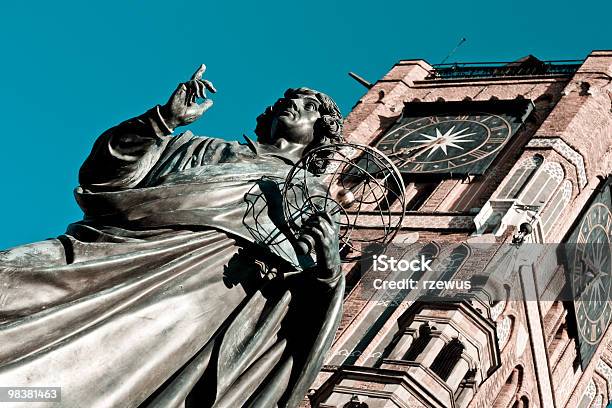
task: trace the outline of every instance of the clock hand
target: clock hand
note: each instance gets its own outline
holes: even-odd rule
[[[603,271],[600,270],[601,268],[594,264],[591,259],[587,258],[586,256],[582,256],[580,259],[583,264],[588,268],[587,271],[587,275],[594,277],[601,274]]]
[[[435,142],[431,142],[413,147],[403,147],[400,151],[390,154],[390,156],[404,156],[414,152],[416,152],[421,150],[425,150],[435,143]],[[409,163],[415,160],[415,159],[418,154],[411,154],[410,157],[403,159],[404,163]]]
[[[579,261],[583,264],[585,271],[586,279],[584,279],[584,283],[580,289],[580,293],[584,293],[588,290],[594,289],[592,286],[597,283],[603,288],[603,284],[601,281],[600,272],[595,264],[592,263],[591,260],[586,257],[582,256]]]

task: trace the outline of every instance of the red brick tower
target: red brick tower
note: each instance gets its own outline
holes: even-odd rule
[[[583,61],[544,62],[530,56],[511,63],[463,64],[432,66],[422,60],[402,60],[368,90],[348,116],[344,133],[349,141],[376,146],[392,158],[405,176],[407,211],[396,243],[420,242],[438,262],[447,262],[454,278],[471,279],[489,267],[497,250],[517,239],[520,225],[527,223],[534,229],[523,241],[542,244],[586,241],[596,233],[609,241],[612,226],[606,214],[607,179],[612,170],[612,51],[594,51]],[[381,291],[368,290],[377,275],[356,264],[345,264],[348,284],[343,319],[325,365],[309,395],[311,405],[325,407],[579,407],[604,407],[612,398],[612,333],[608,300],[596,312],[585,310],[582,303],[556,296],[568,282],[558,265],[550,260],[552,249],[543,251],[529,266],[509,273],[503,287],[507,293],[521,293],[521,298],[510,295],[492,302],[477,296],[450,302],[420,301],[411,292],[390,299]],[[488,242],[490,251],[474,250],[478,242]],[[367,235],[375,223],[357,232]]]

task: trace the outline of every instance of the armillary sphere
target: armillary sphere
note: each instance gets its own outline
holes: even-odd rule
[[[290,171],[285,181],[283,192],[283,211],[288,224],[297,237],[304,222],[317,213],[326,212],[330,214],[339,227],[340,250],[344,261],[350,261],[360,258],[368,244],[388,245],[400,229],[405,211],[405,186],[400,172],[388,157],[378,150],[368,146],[352,143],[341,143],[321,146],[308,152]],[[312,243],[307,240],[297,243],[303,254],[312,251]],[[367,230],[356,232],[356,227],[368,228]]]

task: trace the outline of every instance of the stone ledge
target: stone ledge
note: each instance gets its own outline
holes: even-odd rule
[[[449,230],[447,229],[466,231],[470,231],[475,229],[474,220],[474,215],[451,215],[447,214],[433,215],[425,215],[421,214],[417,215],[407,214],[402,221],[401,229],[436,230]],[[380,215],[372,214],[361,214],[358,226],[360,228],[381,228],[381,219]],[[398,222],[399,215],[391,214],[391,226]],[[388,216],[384,215],[385,219]]]

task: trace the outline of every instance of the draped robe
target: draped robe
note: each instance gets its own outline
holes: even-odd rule
[[[320,368],[333,339],[341,313],[344,279],[339,270],[327,280],[315,277],[316,265],[309,257],[297,256],[291,244],[293,238],[281,215],[281,184],[292,165],[272,147],[250,142],[244,144],[194,136],[189,132],[174,137],[163,134],[154,110],[127,121],[101,135],[80,171],[80,185],[74,192],[85,219],[70,225],[61,237],[0,252],[0,386],[61,386],[61,407],[239,407],[295,407],[301,401]],[[59,405],[52,403],[28,403],[30,407]]]

